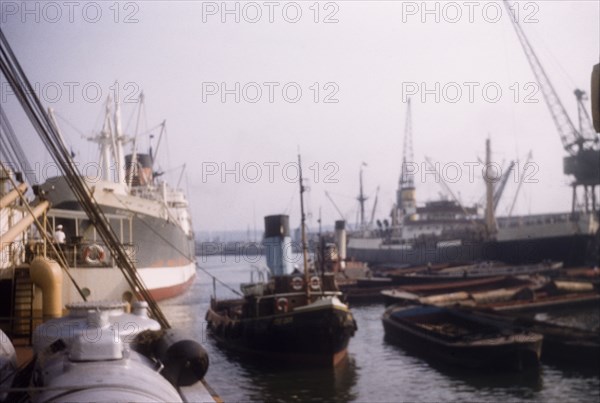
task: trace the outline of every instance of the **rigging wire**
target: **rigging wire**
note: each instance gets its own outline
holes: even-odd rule
[[[25,175],[28,181],[32,184],[36,184],[37,182],[34,172],[25,153],[22,148],[3,108],[0,108],[0,129],[4,134],[3,138],[5,138],[9,145],[13,155],[15,158],[14,163],[18,165],[20,169]]]
[[[554,54],[544,40],[543,35],[539,35],[535,29],[529,29],[530,33],[535,37],[535,42],[540,44],[541,49],[547,53],[554,63],[554,64],[563,75],[563,80],[568,82],[571,88],[576,88],[579,86],[575,82],[574,78],[572,77],[560,62],[558,58]]]
[[[19,160],[14,154],[12,149],[5,139],[4,133],[0,128],[0,156],[3,156],[3,161],[7,162],[11,166],[17,166]]]
[[[207,275],[226,288],[234,293],[239,296],[243,296],[243,294],[242,294],[225,283],[217,278],[217,277],[208,272],[207,270],[202,267],[197,263],[195,263],[197,269],[201,270],[203,272]]]
[[[86,138],[87,138],[87,136],[83,131],[78,128],[64,117],[60,114],[58,112],[54,111],[54,115],[56,116],[64,123],[78,133],[81,137]]]
[[[289,215],[292,208],[295,200],[296,194],[297,193],[293,192],[289,202],[288,205],[284,211],[284,214]]]

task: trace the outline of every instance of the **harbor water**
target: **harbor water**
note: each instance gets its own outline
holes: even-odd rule
[[[351,306],[359,329],[350,342],[348,359],[334,369],[316,369],[284,368],[269,362],[262,362],[221,350],[206,332],[205,316],[213,289],[213,279],[200,269],[191,289],[182,296],[160,303],[173,327],[183,328],[203,344],[210,356],[210,366],[206,379],[225,402],[242,401],[302,402],[309,401],[401,402],[406,401],[430,402],[457,401],[497,402],[501,401],[566,402],[600,402],[600,374],[594,371],[575,368],[561,368],[543,364],[536,370],[518,373],[507,373],[458,369],[423,359],[385,341],[381,318],[384,308],[382,304]],[[238,290],[240,283],[249,282],[252,265],[264,266],[264,259],[260,257],[219,256],[199,257],[198,261],[202,268],[232,288]],[[566,312],[543,313],[539,316],[546,320],[598,330],[600,320],[598,307],[589,309]],[[236,297],[227,287],[217,283],[216,292],[219,299]]]

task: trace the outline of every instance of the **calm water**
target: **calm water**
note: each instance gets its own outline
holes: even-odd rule
[[[206,336],[204,318],[212,291],[212,278],[198,270],[198,277],[188,293],[180,297],[161,304],[172,325],[187,330],[203,343],[210,356],[210,368],[206,379],[226,402],[239,401],[279,401],[284,402],[329,401],[389,402],[412,401],[426,402],[453,401],[488,401],[593,402],[600,401],[600,374],[587,371],[567,370],[544,365],[539,370],[516,374],[459,370],[423,360],[385,342],[380,318],[384,309],[382,305],[354,306],[352,310],[358,325],[358,333],[350,340],[348,360],[334,370],[313,370],[283,369],[266,362],[252,362],[220,350],[211,338]],[[221,262],[221,257],[198,258],[201,266],[237,291],[240,283],[250,280],[251,265],[248,261],[236,262],[234,257],[224,257],[225,263]],[[598,310],[580,313],[581,321],[592,327],[599,326]],[[217,297],[224,298],[235,296],[224,287],[217,285]],[[563,312],[545,315],[553,319],[568,321],[569,315]]]

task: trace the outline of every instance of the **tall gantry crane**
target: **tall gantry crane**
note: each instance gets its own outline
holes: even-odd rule
[[[359,194],[357,198],[360,208],[360,222],[359,220],[360,229],[364,231],[366,229],[365,216],[365,203],[368,198],[363,191],[363,167],[368,165],[364,162],[362,162],[359,173],[359,186],[360,184]]]
[[[585,211],[598,211],[596,196],[596,188],[600,183],[600,146],[598,136],[592,128],[589,116],[582,102],[585,97],[584,91],[578,89],[574,91],[578,104],[579,128],[576,128],[566,111],[548,77],[540,61],[515,17],[510,19],[530,65],[537,80],[562,142],[563,148],[570,154],[563,159],[563,172],[567,175],[574,175],[573,188],[572,210],[576,210],[577,189],[583,186],[583,194]],[[503,0],[509,16],[513,15],[507,0]]]
[[[414,188],[414,175],[408,171],[408,164],[414,162],[414,156],[412,144],[412,128],[411,105],[410,97],[407,101],[407,107],[404,133],[403,156],[400,180],[400,188]]]
[[[411,102],[410,97],[407,101],[403,148],[403,154],[401,172],[399,182],[399,188],[397,192],[397,206],[400,212],[401,219],[411,218],[416,212],[416,200],[414,178],[414,170],[412,165],[409,170],[409,165],[414,164],[414,157],[412,143],[412,129]]]

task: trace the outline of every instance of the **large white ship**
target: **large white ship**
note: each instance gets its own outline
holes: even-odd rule
[[[137,153],[135,147],[137,138],[122,135],[119,122],[119,107],[116,103],[113,112],[111,102],[107,101],[106,115],[103,128],[99,134],[90,139],[99,145],[100,157],[97,177],[83,176],[88,188],[109,221],[114,232],[128,251],[143,282],[154,298],[158,300],[169,298],[184,292],[191,283],[195,275],[194,235],[187,200],[183,191],[172,188],[154,172],[154,157],[151,149],[146,153]],[[95,300],[131,300],[134,296],[102,241],[71,190],[65,177],[57,176],[47,180],[34,190],[39,199],[49,201],[51,206],[47,215],[48,223],[47,228],[54,233],[63,231],[65,242],[59,245],[69,266],[69,273],[88,297]],[[63,290],[63,301],[67,303],[81,299],[75,287],[65,286]],[[133,142],[132,154],[124,155],[123,149],[126,142]]]

